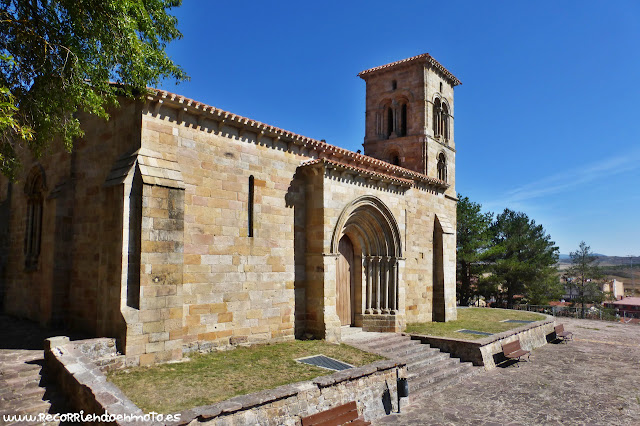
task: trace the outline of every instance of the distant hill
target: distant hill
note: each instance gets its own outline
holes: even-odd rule
[[[629,257],[627,256],[608,256],[601,254],[594,253],[598,258],[600,266],[630,266],[632,263],[635,269],[637,266],[640,270],[640,256]],[[559,254],[559,265],[569,265],[571,262],[570,256],[566,254]]]
[[[615,256],[608,256],[600,254],[595,254],[598,256],[599,264],[606,279],[609,280],[616,279],[624,284],[625,291],[627,295],[640,295],[640,256],[631,257]],[[559,257],[558,268],[562,274],[571,264],[570,256],[561,254]]]

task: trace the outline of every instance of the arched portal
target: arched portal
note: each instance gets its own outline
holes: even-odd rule
[[[352,294],[351,305],[351,324],[361,325],[368,330],[389,331],[397,329],[395,316],[399,314],[399,293],[400,261],[402,257],[402,249],[399,228],[396,220],[389,208],[379,199],[373,196],[364,196],[356,199],[343,209],[335,228],[331,248],[332,253],[338,255],[337,274],[345,274],[344,269],[340,266],[347,240],[351,243],[353,251],[353,264],[350,270]],[[344,286],[340,277],[336,282],[336,295],[342,291],[339,286]],[[337,300],[337,308],[341,310],[341,306]],[[339,312],[341,323],[345,324]]]

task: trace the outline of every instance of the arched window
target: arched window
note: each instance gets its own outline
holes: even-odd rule
[[[389,162],[394,165],[398,166],[402,165],[400,163],[400,158],[398,153],[397,152],[393,152],[390,156]]]
[[[27,179],[25,187],[25,192],[27,199],[27,208],[24,247],[25,261],[25,269],[29,270],[33,270],[37,269],[38,261],[40,252],[42,227],[43,205],[45,185],[45,181],[41,167],[35,167],[32,171]]]
[[[433,104],[433,122],[434,136],[437,137],[441,136],[441,124],[442,108],[440,99],[436,98]]]
[[[407,132],[407,105],[408,104],[404,103],[401,106],[401,110],[400,129],[399,136],[406,136]]]
[[[445,102],[442,105],[441,123],[442,135],[444,140],[447,141],[449,140],[449,114],[448,107]]]
[[[387,138],[390,137],[394,130],[394,117],[393,110],[391,106],[387,106],[387,130],[386,134]]]
[[[441,138],[445,141],[448,141],[449,137],[449,112],[447,104],[443,102],[438,98],[434,102],[433,124],[435,138]]]
[[[437,175],[438,179],[447,182],[447,170],[446,157],[444,153],[440,153],[438,156],[437,169]]]

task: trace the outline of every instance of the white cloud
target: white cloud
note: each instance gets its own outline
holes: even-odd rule
[[[640,168],[640,150],[636,150],[624,155],[619,155],[597,162],[578,167],[574,167],[544,178],[524,184],[508,191],[503,196],[489,204],[493,205],[500,205],[515,208],[520,205],[526,205],[527,201],[575,189],[596,180],[609,179],[615,176]]]

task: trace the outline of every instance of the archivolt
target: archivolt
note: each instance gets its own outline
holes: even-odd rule
[[[362,255],[375,256],[390,256],[396,258],[402,258],[402,248],[399,229],[397,222],[389,208],[378,198],[374,196],[362,196],[357,198],[344,208],[335,227],[331,245],[331,253],[338,254],[338,244],[342,236],[347,234],[361,246]]]

